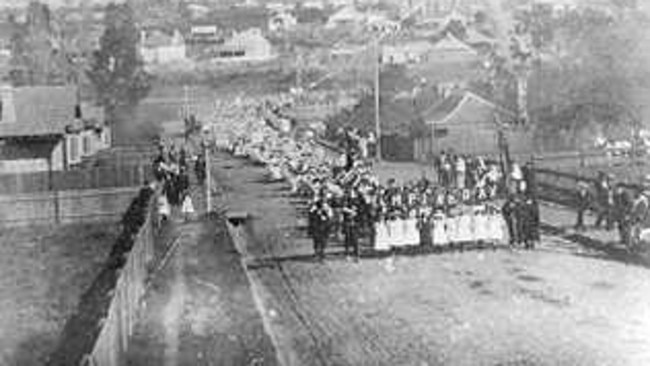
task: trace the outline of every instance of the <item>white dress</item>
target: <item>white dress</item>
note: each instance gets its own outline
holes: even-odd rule
[[[458,217],[457,226],[457,235],[456,240],[463,243],[467,242],[471,242],[473,240],[472,225],[472,215],[467,213],[463,213]]]
[[[385,221],[380,221],[375,224],[376,235],[375,246],[375,250],[382,251],[389,250],[391,245],[390,237],[388,232],[388,228]]]
[[[192,214],[195,212],[191,197],[188,193],[185,197],[182,204],[181,210],[183,214]]]
[[[446,220],[443,214],[437,214],[433,216],[432,225],[432,241],[434,246],[443,246],[448,244],[449,242],[447,234],[446,225]]]
[[[478,213],[474,216],[474,239],[477,241],[492,241],[489,231],[489,216],[482,212]]]
[[[168,201],[166,195],[162,194],[158,196],[157,204],[158,208],[158,212],[160,216],[169,217],[171,213],[171,208]]]
[[[420,237],[416,218],[409,218],[403,221],[403,245],[409,245],[407,246],[416,245],[420,245]]]
[[[387,220],[386,222],[388,234],[390,241],[390,246],[401,246],[401,242],[402,240],[401,236],[402,232],[401,224],[401,220],[396,219],[394,220]]]
[[[490,240],[495,243],[501,243],[505,242],[506,238],[504,227],[505,224],[501,215],[497,213],[492,213],[487,216],[488,218],[488,236]]]

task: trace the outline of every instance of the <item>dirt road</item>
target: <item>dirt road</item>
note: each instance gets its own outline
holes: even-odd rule
[[[330,247],[328,259],[323,265],[311,260],[311,243],[300,228],[304,223],[298,216],[284,183],[267,184],[263,178],[263,169],[219,154],[213,162],[221,194],[220,204],[232,211],[246,211],[254,215],[250,230],[253,239],[244,250],[255,293],[260,295],[263,306],[262,314],[269,323],[280,360],[287,365],[650,365],[650,270],[618,261],[595,249],[588,249],[555,237],[544,237],[542,247],[533,252],[497,250],[382,259],[364,259],[359,263],[348,262],[338,255],[340,247]]]

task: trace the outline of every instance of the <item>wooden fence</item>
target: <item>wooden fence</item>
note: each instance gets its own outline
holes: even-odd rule
[[[36,224],[58,224],[119,219],[131,200],[138,194],[139,186],[134,187],[104,188],[97,189],[26,193],[22,194],[0,195],[0,227],[21,226]]]
[[[141,308],[141,301],[145,293],[146,285],[153,258],[155,227],[154,229],[153,206],[149,204],[149,211],[146,221],[139,231],[134,241],[134,245],[128,255],[126,263],[120,272],[107,315],[102,324],[102,328],[95,342],[91,352],[82,359],[82,366],[119,366],[124,364],[129,342]]]
[[[147,180],[152,180],[152,169],[150,165],[138,164],[130,165],[114,165],[95,168],[79,169],[65,171],[39,172],[8,174],[0,174],[0,195],[55,191],[59,191],[121,187],[141,186]]]
[[[558,203],[571,207],[575,204],[575,198],[577,194],[578,183],[582,181],[589,184],[592,189],[595,188],[596,178],[566,172],[562,172],[550,169],[538,168],[535,171],[535,179],[539,195],[542,200]],[[640,185],[631,183],[620,183],[623,187],[631,192],[637,192],[643,188]]]

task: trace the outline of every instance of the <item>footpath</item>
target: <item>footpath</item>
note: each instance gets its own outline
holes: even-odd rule
[[[276,355],[270,339],[265,333],[262,321],[256,307],[247,277],[241,266],[239,256],[228,233],[224,219],[216,216],[206,217],[203,188],[195,186],[192,193],[193,201],[200,217],[186,222],[179,215],[175,215],[167,230],[174,235],[169,246],[161,251],[159,268],[155,274],[145,299],[146,304],[131,340],[126,365],[140,366],[215,365],[277,365]]]

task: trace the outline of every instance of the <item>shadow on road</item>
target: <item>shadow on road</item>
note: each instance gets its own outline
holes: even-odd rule
[[[641,266],[650,268],[650,262],[638,254],[630,253],[626,248],[621,247],[619,243],[611,242],[605,242],[594,239],[587,236],[576,233],[568,232],[564,229],[555,227],[550,225],[542,224],[542,230],[552,235],[557,236],[565,240],[576,243],[592,251],[591,253],[577,252],[571,253],[577,256],[619,262],[631,265]]]

